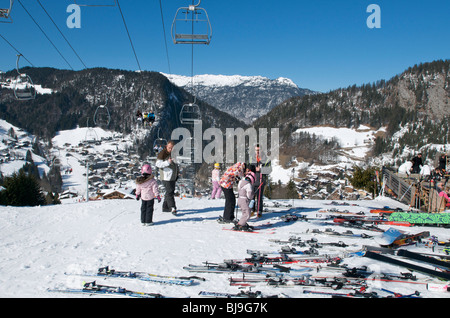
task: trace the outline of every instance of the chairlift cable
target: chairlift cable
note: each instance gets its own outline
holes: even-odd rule
[[[56,46],[51,40],[42,28],[30,13],[25,7],[22,3],[21,0],[17,0],[22,7],[29,16],[40,30],[55,49],[64,60],[69,66],[72,70],[74,70],[73,68],[67,60],[62,54]]]
[[[37,0],[38,3],[47,15],[59,32],[69,46],[84,66],[84,68],[88,68],[87,67],[86,65],[78,54],[68,40],[64,35],[53,19],[44,7],[40,1],[41,0]]]
[[[160,9],[162,22],[163,34],[164,41],[165,45],[166,54],[168,65],[169,74],[171,74],[171,69],[169,55],[167,42],[166,35],[165,25],[164,21],[164,17],[163,13],[162,4],[161,0],[159,0]]]
[[[142,71],[139,60],[137,56],[137,54],[135,50],[134,45],[129,32],[124,16],[120,5],[119,0],[117,0],[117,5],[119,9],[124,25],[130,42],[132,49],[134,53],[135,58],[137,62],[139,70]]]
[[[19,54],[33,67],[34,67],[33,63],[28,60],[20,51],[16,48],[1,34],[0,33],[0,37],[9,45],[15,50],[17,54]]]

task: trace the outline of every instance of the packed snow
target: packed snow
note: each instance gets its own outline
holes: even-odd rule
[[[351,229],[336,225],[331,221],[321,220],[284,222],[280,217],[288,213],[316,218],[328,214],[324,210],[335,208],[352,212],[363,211],[368,214],[369,209],[388,205],[392,207],[405,207],[399,203],[390,199],[380,197],[375,200],[349,202],[349,206],[334,205],[329,201],[300,200],[276,201],[284,206],[292,203],[293,207],[267,207],[271,212],[265,212],[262,219],[252,219],[251,224],[272,223],[271,227],[258,233],[228,231],[232,226],[228,224],[219,224],[216,220],[223,210],[224,199],[212,200],[205,198],[178,198],[176,202],[179,211],[177,216],[161,212],[161,204],[155,204],[154,226],[145,227],[140,224],[140,202],[133,200],[108,200],[79,203],[67,201],[60,205],[36,207],[0,207],[0,297],[86,297],[88,295],[52,293],[48,289],[80,288],[83,282],[95,280],[100,284],[125,287],[131,290],[159,293],[168,297],[197,297],[200,291],[239,293],[241,288],[229,285],[229,277],[241,277],[239,273],[212,274],[208,273],[190,273],[182,268],[190,264],[200,265],[204,262],[220,263],[227,259],[242,259],[248,257],[247,249],[266,251],[279,251],[282,245],[269,241],[274,239],[287,240],[292,236],[301,237],[304,242],[314,237],[321,243],[342,241],[350,246],[346,248],[326,247],[318,249],[320,254],[339,254],[360,250],[363,245],[379,246],[375,239],[381,233],[371,231]],[[107,265],[116,270],[129,271],[142,271],[154,274],[185,276],[197,275],[207,279],[190,286],[169,285],[121,278],[101,278],[74,275],[86,270],[91,272]],[[428,291],[425,283],[443,283],[437,280],[415,272],[419,284],[376,281],[368,281],[368,290],[386,296],[382,288],[405,294],[419,291],[423,297],[448,297],[448,293]],[[304,294],[303,290],[328,290],[324,288],[295,286],[280,288],[259,284],[251,288],[266,295],[282,295],[286,297],[330,297]],[[353,267],[368,266],[372,271],[398,273],[408,271],[404,268],[384,264],[360,256],[344,258],[343,264]],[[327,227],[339,232],[350,230],[356,234],[366,233],[375,237],[371,239],[336,237],[310,233],[314,228],[324,231]],[[447,229],[418,227],[395,227],[408,232],[417,233],[428,230],[442,240],[448,240],[450,236]],[[341,272],[324,268],[316,273],[316,264],[309,264],[311,271],[302,273],[314,276],[342,276]],[[432,252],[430,247],[409,246],[405,248],[416,251]],[[305,269],[303,263],[285,265],[293,269]],[[274,206],[275,201],[266,200],[267,206]],[[297,247],[297,250],[305,250],[309,247]],[[385,230],[392,226],[379,226]]]

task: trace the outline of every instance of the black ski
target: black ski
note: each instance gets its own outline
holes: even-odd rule
[[[445,261],[439,260],[435,257],[441,257],[446,255],[417,253],[402,249],[397,250],[388,248],[368,246],[363,246],[364,250],[369,251],[376,252],[380,252],[385,254],[389,254],[396,255],[412,259],[435,265],[437,267],[443,268],[445,270],[450,270],[450,263]]]
[[[423,273],[424,274],[446,280],[450,280],[450,272],[445,272],[437,271],[432,269],[402,261],[394,258],[383,255],[379,253],[375,253],[370,251],[367,251],[364,256],[372,259],[391,264],[407,268],[407,269]]]
[[[425,256],[418,253],[410,252],[411,251],[401,249],[397,251],[397,255],[413,259],[434,265],[445,270],[450,270],[450,264],[447,262],[438,260],[438,259],[429,256]]]

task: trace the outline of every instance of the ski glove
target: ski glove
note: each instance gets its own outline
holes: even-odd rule
[[[157,199],[159,204],[161,202],[161,198],[158,194]]]
[[[252,209],[254,207],[255,201],[256,200],[251,200],[249,203],[249,208]]]
[[[136,195],[136,200],[139,200],[140,199],[140,195]]]

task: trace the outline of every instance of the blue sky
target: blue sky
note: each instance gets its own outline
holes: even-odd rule
[[[208,13],[213,29],[211,45],[195,45],[194,50],[194,74],[259,75],[271,78],[286,77],[292,79],[298,86],[324,92],[341,87],[373,82],[382,79],[388,79],[415,64],[449,58],[450,46],[450,0],[292,0],[286,1],[248,0],[202,0],[201,5]],[[39,0],[63,33],[87,67],[104,67],[131,70],[139,69],[126,32],[118,7],[81,7],[81,28],[68,29],[66,21],[70,14],[66,11],[72,0]],[[167,59],[159,0],[120,0],[120,4],[142,69],[191,76],[191,45],[173,44],[170,37],[171,24],[178,8],[190,4],[193,0],[161,0],[168,48]],[[85,68],[45,13],[37,0],[15,0],[12,13],[13,24],[0,24],[0,33],[35,66],[79,70]],[[15,68],[16,52],[0,37],[0,70],[6,71]],[[381,28],[369,29],[365,21],[372,14],[365,11],[370,4],[377,4],[380,8]],[[28,15],[22,6],[26,8],[68,62],[64,60]],[[77,0],[94,3],[110,3],[114,0]],[[9,0],[0,0],[0,7],[9,6]],[[21,60],[21,66],[30,65],[25,60]]]

